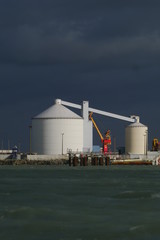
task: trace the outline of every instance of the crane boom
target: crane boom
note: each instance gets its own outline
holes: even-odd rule
[[[60,99],[58,99],[62,105],[68,106],[71,107],[78,109],[82,109],[82,106],[78,104],[70,103],[72,102],[63,101]]]
[[[100,137],[102,142],[103,142],[104,139],[99,129],[92,116],[93,114],[93,113],[92,111],[89,115],[89,117],[91,120],[98,133]]]
[[[121,115],[108,112],[99,110],[98,109],[90,108],[89,107],[89,111],[94,112],[94,113],[109,117],[125,121],[131,122],[133,122],[131,123],[136,122],[136,119],[130,117],[126,117]]]
[[[131,122],[133,123],[137,121],[136,118],[122,116],[122,115],[112,113],[104,111],[103,111],[96,109],[88,107],[88,111],[93,112],[97,114],[98,114],[109,117],[125,121]],[[64,101],[60,99],[58,99],[62,105],[63,105],[79,109],[82,109],[82,106],[78,104],[75,104],[70,102]]]

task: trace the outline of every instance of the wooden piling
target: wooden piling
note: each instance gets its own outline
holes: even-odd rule
[[[86,155],[83,159],[83,166],[88,166],[88,156]]]
[[[81,155],[80,158],[80,166],[83,166],[83,155]]]
[[[103,157],[99,157],[99,165],[102,166],[103,166]]]
[[[105,165],[110,165],[110,159],[107,155],[107,157],[105,157]]]
[[[78,166],[78,158],[79,157],[75,156],[73,158],[73,166]]]
[[[72,164],[72,158],[70,153],[69,155],[69,166],[73,165]]]
[[[94,165],[97,166],[98,164],[98,157],[96,155],[94,158]]]

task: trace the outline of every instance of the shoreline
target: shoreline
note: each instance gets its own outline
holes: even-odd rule
[[[0,160],[0,166],[5,165],[11,165],[15,166],[22,165],[52,165],[57,166],[64,165],[76,167],[83,166],[85,167],[90,166],[98,167],[99,166],[105,167],[113,165],[155,165],[152,161],[144,160],[122,160],[111,160],[107,162],[100,160],[96,162],[88,161],[83,161],[83,163],[73,159],[73,160],[71,163],[69,159],[61,159],[43,160],[45,159],[37,160],[19,159],[6,159],[4,160]]]
[[[23,160],[25,159],[19,160],[8,159],[6,160],[0,160],[0,165],[15,165],[13,166],[20,165],[68,165],[68,160],[61,159],[55,160],[29,160],[27,159]]]

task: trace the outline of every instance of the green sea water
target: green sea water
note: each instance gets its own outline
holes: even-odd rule
[[[119,240],[121,239],[126,240],[130,239],[141,240],[160,240],[160,168],[157,166],[136,166],[80,167],[58,166],[0,166],[0,239],[5,240],[73,240],[71,239],[80,240]]]

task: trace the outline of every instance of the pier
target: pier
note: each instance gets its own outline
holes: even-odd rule
[[[116,156],[114,155],[95,154],[76,154],[70,153],[69,156],[69,166],[75,166],[73,167],[80,166],[100,166],[119,165],[157,165],[154,160],[148,159],[141,159],[139,158],[131,159],[127,156],[121,156],[121,158],[116,158]]]
[[[109,156],[101,155],[84,154],[77,155],[75,154],[71,154],[70,152],[69,157],[69,166],[103,166],[107,165],[106,166],[111,164]]]
[[[0,165],[67,165],[75,167],[79,166],[83,167],[92,166],[100,166],[121,165],[160,165],[160,157],[158,154],[149,158],[144,157],[131,158],[127,155],[123,155],[113,154],[105,155],[101,153],[83,153],[79,152],[79,153],[75,152],[77,153],[73,153],[54,155],[44,155],[30,154],[26,154],[20,153],[13,157],[13,155],[8,153],[1,153],[0,156]]]

